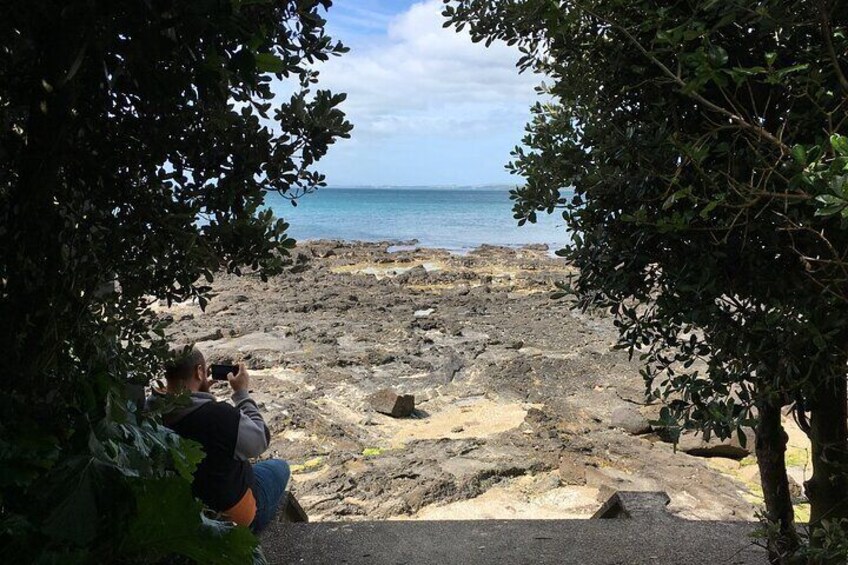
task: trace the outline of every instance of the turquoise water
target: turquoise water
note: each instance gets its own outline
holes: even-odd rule
[[[402,188],[325,188],[298,200],[298,207],[276,194],[269,195],[266,202],[274,211],[276,216],[284,218],[291,226],[288,234],[298,240],[333,239],[350,241],[415,240],[422,246],[448,249],[454,251],[466,251],[484,244],[515,246],[533,243],[545,243],[553,250],[560,248],[569,239],[561,216],[556,212],[552,215],[540,214],[536,224],[519,227],[512,215],[512,203],[506,190]]]

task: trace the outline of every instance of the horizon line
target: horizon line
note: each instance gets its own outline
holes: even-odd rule
[[[319,188],[364,188],[369,189],[392,188],[402,189],[407,188],[449,189],[454,188],[478,189],[485,188],[506,188],[510,189],[518,186],[517,184],[497,183],[465,184],[372,184],[352,183],[348,184],[340,183],[333,183]]]

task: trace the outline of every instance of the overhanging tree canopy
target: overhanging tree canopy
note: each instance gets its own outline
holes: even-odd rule
[[[220,267],[235,272],[246,266],[265,276],[280,272],[293,241],[286,236],[286,224],[261,209],[266,192],[275,191],[294,198],[323,184],[323,178],[313,167],[337,137],[348,137],[351,127],[338,107],[345,97],[315,88],[313,64],[347,50],[325,34],[323,14],[331,0],[164,0],[0,2],[0,278],[0,332],[6,377],[0,401],[0,536],[15,536],[12,550],[39,551],[64,561],[103,562],[178,551],[198,559],[237,559],[207,538],[198,538],[199,514],[186,488],[199,453],[148,419],[127,408],[117,383],[144,380],[155,372],[163,349],[149,305],[154,300],[208,299],[212,276]],[[273,76],[292,83],[296,94],[281,102],[274,98]]]
[[[527,183],[514,192],[516,219],[534,221],[536,212],[561,210],[574,239],[562,253],[580,269],[573,286],[584,304],[607,306],[615,315],[623,346],[643,358],[649,393],[670,402],[664,420],[727,437],[758,420],[757,450],[769,519],[778,525],[783,539],[771,547],[775,555],[795,546],[792,508],[786,481],[780,408],[791,405],[812,439],[814,474],[806,486],[814,526],[848,525],[848,429],[846,425],[846,361],[848,357],[848,234],[847,230],[848,96],[848,5],[838,1],[708,0],[687,3],[613,0],[445,0],[447,25],[468,26],[475,41],[500,39],[520,45],[525,55],[520,64],[548,75],[551,102],[538,104],[511,167]],[[820,554],[843,551],[832,536],[816,540]],[[574,188],[574,199],[563,197],[563,189]]]

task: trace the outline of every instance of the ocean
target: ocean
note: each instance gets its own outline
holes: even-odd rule
[[[350,241],[402,241],[417,240],[419,246],[445,249],[456,252],[465,252],[485,244],[508,246],[519,246],[527,244],[547,244],[552,251],[561,248],[568,240],[568,234],[560,214],[539,214],[537,223],[519,227],[512,213],[512,202],[506,189],[428,188],[334,188],[321,189],[299,199],[297,207],[277,194],[268,195],[266,203],[276,214],[290,224],[289,236],[299,240],[332,239]]]

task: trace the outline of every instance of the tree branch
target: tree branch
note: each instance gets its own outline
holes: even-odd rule
[[[843,91],[848,95],[848,79],[844,73],[838,59],[832,40],[832,29],[822,1],[818,1],[817,4],[819,11],[821,31],[829,57]]]
[[[762,127],[749,122],[739,115],[708,100],[701,95],[693,92],[687,93],[683,94],[689,97],[715,112],[721,114],[737,124],[744,129],[748,130],[765,139],[780,149],[782,153],[787,154],[791,152],[790,148],[777,137]],[[583,6],[578,2],[574,2],[575,6],[595,18],[620,31],[636,48],[668,77],[682,89],[686,87],[685,81],[674,73],[661,61],[644,47],[625,27],[599,15],[591,10]]]

